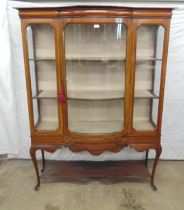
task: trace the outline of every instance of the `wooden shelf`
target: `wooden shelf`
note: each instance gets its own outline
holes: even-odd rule
[[[93,90],[89,90],[73,91],[69,90],[68,93],[68,99],[74,100],[72,99],[85,100],[107,100],[120,99],[124,99],[124,91],[120,90],[99,90],[95,91]]]
[[[54,130],[53,131],[58,129],[59,125],[58,126],[59,121],[58,123],[57,119],[50,121],[46,120],[48,121],[45,120],[44,122],[44,120],[39,122],[37,126],[36,127],[37,130],[52,130],[50,131]]]
[[[124,122],[122,121],[77,121],[75,122],[69,122],[69,124],[68,126],[70,131],[74,132],[83,133],[93,133],[91,134],[98,133],[110,133],[122,131],[124,127]],[[134,124],[133,127],[138,130],[154,130],[155,128],[155,127],[152,122],[151,122],[146,119],[142,119],[144,120],[134,120]]]
[[[126,60],[125,56],[123,55],[121,56],[117,55],[119,56],[109,55],[103,55],[103,53],[99,55],[66,55],[66,58],[64,59],[69,60],[88,60],[95,61],[102,60],[100,61],[107,60],[117,60],[119,61],[124,60],[122,61]]]
[[[123,121],[77,121],[75,122],[68,122],[68,126],[70,131],[74,132],[83,133],[89,133],[93,134],[98,133],[104,134],[102,133],[111,133],[115,132],[122,131],[124,126],[123,123]]]
[[[97,91],[91,90],[69,90],[68,93],[68,99],[73,100],[107,100],[124,99],[124,91],[122,90],[95,90]],[[32,98],[35,99],[56,99],[57,97],[57,91],[55,90],[41,90],[37,95]],[[135,97],[136,99],[140,99],[159,98],[149,90],[136,90],[135,93]]]
[[[162,61],[162,59],[158,59],[153,57],[145,57],[147,56],[143,57],[138,57],[140,56],[136,57],[137,62],[142,61]]]
[[[42,180],[47,181],[88,181],[97,180],[108,181],[131,181],[129,180],[138,181],[149,181],[150,177],[149,173],[144,161],[140,160],[113,161],[50,161],[50,160],[46,162],[46,166],[44,171],[41,176]]]
[[[122,121],[78,121],[74,122],[69,122],[69,124],[68,126],[70,131],[74,132],[83,133],[110,133],[117,132],[123,130],[124,125],[123,127],[124,122]],[[56,130],[58,127],[58,123],[57,119],[55,119],[51,121],[45,120],[40,121],[36,127],[37,130]],[[134,120],[133,125],[133,127],[137,130],[153,130],[156,128],[155,127],[152,122],[151,122],[146,119],[144,120]]]
[[[42,90],[40,91],[39,92],[35,97],[34,95],[33,99],[56,99],[57,97],[57,91],[55,90]]]
[[[152,99],[153,98],[158,99],[159,97],[153,93],[152,94],[151,90],[135,90],[135,99],[150,99],[148,98]]]
[[[146,119],[144,120],[137,120],[139,119],[135,120],[134,118],[133,122],[133,126],[135,130],[144,130],[142,131],[146,130],[144,131],[150,131],[155,130],[155,125],[153,123]]]
[[[94,61],[103,60],[101,61],[106,60],[111,60],[124,61],[127,59],[123,56],[118,56],[110,55],[106,55],[100,54],[102,55],[81,55],[83,56],[77,55],[72,55],[66,56],[65,60],[89,60],[93,61],[94,59]],[[138,57],[135,59],[139,62],[140,61],[162,61],[162,59],[159,59],[151,57]]]
[[[119,99],[123,99],[125,98],[124,94],[125,94],[123,90],[100,90],[94,91],[91,90],[71,91],[72,90],[68,91],[68,99],[88,100],[110,100]],[[135,93],[135,98],[143,99],[152,98],[157,98],[159,97],[153,94],[148,90],[136,90]]]
[[[29,58],[30,61],[55,61],[56,60],[55,57],[41,57],[37,58]]]
[[[120,56],[116,57],[118,56],[108,55],[103,55],[103,58],[102,55],[81,55],[83,56],[79,55],[70,55],[65,57],[66,60],[75,60],[73,61],[78,60],[76,61],[80,60],[97,61],[112,60],[116,61],[115,60],[120,61],[124,61],[127,59],[123,56]],[[54,61],[57,59],[54,57],[41,57],[37,58],[29,58],[30,62],[31,60],[38,61]],[[139,62],[140,61],[162,61],[162,59],[158,59],[151,57],[138,57],[135,59]]]

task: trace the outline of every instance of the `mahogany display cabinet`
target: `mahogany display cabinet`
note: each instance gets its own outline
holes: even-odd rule
[[[40,178],[49,177],[89,180],[87,178],[118,180],[139,179],[148,178],[154,190],[156,189],[154,182],[155,171],[162,149],[160,142],[166,69],[170,20],[172,9],[146,9],[111,7],[66,7],[64,8],[19,8],[19,13],[21,20],[28,102],[31,137],[31,143],[30,154],[36,171],[37,179],[36,190],[40,185]],[[62,147],[67,147],[74,152],[87,151],[93,155],[99,155],[106,151],[113,152],[118,152],[125,147],[129,147],[139,152],[146,152],[146,160],[122,161],[102,161],[98,162],[88,161],[65,161],[51,162],[45,165],[44,151],[52,153]],[[148,173],[147,164],[148,152],[152,148],[156,153],[151,174]],[[43,161],[42,175],[39,174],[36,158],[36,150],[41,150]]]

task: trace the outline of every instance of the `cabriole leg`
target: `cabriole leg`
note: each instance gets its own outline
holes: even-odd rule
[[[33,162],[34,167],[36,172],[37,182],[37,183],[34,189],[37,190],[39,190],[40,184],[40,178],[38,168],[36,157],[36,150],[38,149],[31,146],[30,151],[30,155]]]
[[[145,163],[146,169],[148,166],[148,156],[149,150],[146,150]]]
[[[43,172],[45,168],[45,159],[44,150],[41,150],[42,158],[42,168],[41,172]]]
[[[161,144],[160,146],[159,144],[155,150],[156,150],[156,155],[153,166],[151,177],[151,186],[154,191],[158,190],[157,189],[155,185],[154,184],[154,180],[155,172],[159,158],[161,154],[162,150]]]

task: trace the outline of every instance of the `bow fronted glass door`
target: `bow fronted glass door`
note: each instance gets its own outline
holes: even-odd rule
[[[66,107],[67,117],[67,128],[68,132],[82,134],[91,134],[95,135],[115,133],[124,131],[124,127],[125,117],[124,118],[125,100],[126,55],[127,47],[127,28],[122,19],[120,18],[106,18],[105,20],[100,18],[94,18],[88,19],[76,18],[75,21],[66,21],[64,28],[65,69],[65,89],[67,102]]]

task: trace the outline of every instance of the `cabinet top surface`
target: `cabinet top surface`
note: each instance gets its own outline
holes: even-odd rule
[[[73,0],[69,1],[63,0],[54,0],[56,1],[45,0],[44,2],[37,0],[10,0],[9,2],[13,7],[20,8],[33,8],[48,7],[50,8],[75,6],[115,6],[119,7],[144,8],[175,8],[184,6],[184,0],[143,0],[139,1],[135,0],[124,0],[126,1],[120,0],[84,0],[86,1],[78,0]]]

